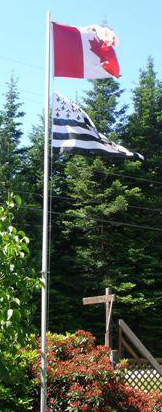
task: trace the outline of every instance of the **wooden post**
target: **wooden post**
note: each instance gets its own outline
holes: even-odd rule
[[[110,355],[111,364],[114,366],[119,362],[119,351],[117,350],[111,350]]]
[[[105,341],[105,346],[111,346],[112,342],[111,331],[111,311],[110,307],[111,303],[110,302],[106,302],[105,304],[106,310],[106,324]],[[111,292],[110,288],[106,288],[105,291],[105,295],[108,296],[109,296]]]
[[[122,330],[119,324],[119,359],[123,358],[122,357]]]
[[[94,304],[105,303],[106,309],[106,325],[105,342],[105,346],[110,346],[110,324],[112,309],[112,305],[115,299],[115,295],[111,295],[110,293],[110,289],[108,288],[106,288],[106,294],[102,296],[98,296],[92,297],[83,298],[83,304],[85,305]]]

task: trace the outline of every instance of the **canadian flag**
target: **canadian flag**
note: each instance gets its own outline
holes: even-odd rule
[[[112,30],[108,28],[95,25],[80,27],[69,26],[59,23],[52,22],[53,42],[54,76],[59,77],[68,77],[81,78],[94,79],[115,77],[118,78],[120,73],[119,65],[117,59],[113,46],[118,45],[118,41],[116,36]]]

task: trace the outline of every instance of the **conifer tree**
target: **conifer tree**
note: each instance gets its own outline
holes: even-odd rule
[[[134,109],[132,115],[130,116],[122,137],[125,145],[130,144],[134,150],[138,151],[144,155],[145,159],[140,168],[134,168],[129,163],[124,170],[124,174],[129,176],[129,185],[136,181],[141,192],[142,196],[138,203],[132,202],[129,217],[132,223],[138,222],[139,228],[134,230],[134,239],[129,240],[129,251],[132,262],[131,278],[135,280],[136,287],[133,290],[134,297],[141,295],[141,308],[136,306],[136,302],[132,309],[132,317],[131,322],[135,329],[144,339],[144,343],[150,347],[158,356],[161,352],[161,346],[162,328],[160,319],[162,312],[162,307],[161,303],[162,299],[162,280],[161,273],[162,269],[161,248],[162,233],[161,230],[161,222],[162,179],[161,181],[162,169],[161,157],[162,149],[162,115],[161,111],[162,103],[162,83],[157,79],[152,58],[149,58],[145,70],[140,70],[139,82],[133,92],[133,97]]]
[[[71,330],[77,326],[90,328],[95,333],[103,336],[105,324],[104,315],[104,308],[99,309],[97,321],[95,308],[84,309],[82,305],[82,297],[92,294],[101,294],[106,286],[112,286],[116,269],[116,277],[120,278],[120,269],[122,250],[116,262],[116,251],[122,241],[122,231],[118,227],[121,220],[126,220],[125,214],[130,197],[138,198],[139,194],[138,188],[128,189],[126,185],[122,185],[118,178],[114,179],[113,172],[117,163],[119,166],[122,161],[109,158],[73,156],[65,164],[64,172],[66,196],[69,200],[60,221],[62,229],[59,239],[59,249],[56,248],[54,261],[52,259],[52,270],[55,275],[51,274],[52,289],[56,285],[63,295],[62,301],[67,301],[66,314]],[[118,110],[117,105],[121,92],[119,85],[113,80],[106,81],[96,81],[92,83],[92,90],[87,92],[86,105],[86,110],[97,126],[98,130],[109,136],[114,136],[117,140],[117,134],[121,135],[121,125],[125,116],[125,106]],[[129,291],[132,287],[131,281],[127,281],[125,288]],[[67,329],[67,321],[62,318],[61,327]],[[56,326],[58,321],[54,322],[56,314],[52,316],[53,309],[51,309],[51,318]],[[118,282],[122,290],[124,282],[121,278]],[[50,306],[55,305],[54,298]],[[75,307],[75,317],[73,312]],[[115,227],[113,222],[115,219]]]
[[[25,114],[21,109],[22,105],[19,100],[19,94],[17,88],[17,82],[12,74],[9,84],[7,82],[7,91],[5,95],[5,101],[3,109],[0,114],[0,173],[1,189],[6,191],[14,188],[17,186],[21,170],[21,159],[19,146],[23,132],[22,131],[22,120]]]
[[[100,342],[103,342],[105,323],[104,306],[86,308],[81,305],[83,296],[102,294],[105,287],[110,286],[116,295],[113,316],[117,331],[117,318],[122,317],[138,335],[150,350],[156,348],[156,355],[160,355],[162,330],[160,320],[162,311],[161,302],[162,281],[161,276],[162,263],[161,258],[161,185],[156,183],[161,181],[161,115],[162,87],[155,74],[152,59],[149,59],[146,70],[141,71],[138,85],[133,92],[134,110],[126,123],[126,107],[117,106],[122,94],[118,83],[112,80],[92,81],[92,89],[87,92],[84,102],[84,108],[94,122],[100,132],[134,151],[138,151],[145,156],[145,162],[96,157],[69,156],[53,157],[53,168],[50,184],[52,188],[52,211],[51,224],[52,230],[50,263],[51,269],[50,284],[49,329],[60,332],[73,331],[79,328],[90,330],[96,335],[100,336]],[[31,190],[31,201],[42,206],[40,199],[34,197],[34,192],[39,194],[42,189],[43,151],[43,121],[40,127],[32,129],[32,147],[26,152],[26,181]],[[37,233],[34,240],[37,250],[41,248],[41,235]],[[33,217],[37,212],[33,210]]]
[[[125,127],[125,108],[117,111],[117,101],[120,96],[119,87],[110,82],[94,81],[92,91],[87,93],[86,110],[97,126],[98,130],[121,141],[124,145],[145,155],[147,151],[152,156],[143,163],[94,157],[73,157],[68,161],[64,171],[66,180],[66,195],[73,200],[64,212],[61,222],[62,227],[59,246],[60,252],[55,255],[55,268],[57,273],[54,283],[63,295],[62,301],[67,300],[66,311],[67,318],[72,329],[77,325],[91,330],[97,335],[103,336],[105,323],[104,314],[104,309],[91,307],[84,309],[82,305],[82,296],[101,294],[106,286],[110,286],[116,295],[117,299],[114,311],[114,318],[116,326],[118,317],[123,317],[149,348],[154,350],[157,333],[161,336],[159,321],[161,314],[161,259],[159,255],[161,234],[158,230],[161,218],[154,214],[154,207],[160,208],[160,193],[155,193],[157,186],[151,183],[156,170],[159,166],[159,146],[155,143],[160,137],[160,91],[161,87],[153,71],[152,61],[149,61],[147,70],[140,77],[139,87],[134,92],[135,100],[135,110]],[[149,96],[153,95],[155,100],[149,106]],[[160,345],[158,340],[155,351],[159,355]],[[65,320],[62,316],[61,328],[65,328]],[[156,121],[152,107],[153,103],[156,110]],[[144,115],[146,103],[146,113],[150,110],[151,114]],[[155,145],[151,142],[154,135]],[[75,307],[75,316],[71,315]],[[153,93],[153,84],[156,88]],[[117,95],[115,100],[114,89]]]
[[[107,137],[113,133],[113,137],[115,137],[115,130],[118,134],[118,141],[121,125],[122,127],[125,120],[127,106],[123,105],[119,108],[120,99],[123,93],[123,91],[120,87],[119,83],[113,79],[103,80],[97,80],[89,81],[93,87],[86,94],[86,96],[83,100],[85,109],[94,123],[98,131],[104,134],[105,133]]]

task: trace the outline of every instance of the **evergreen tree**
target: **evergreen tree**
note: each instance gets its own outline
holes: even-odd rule
[[[152,155],[149,161],[143,163],[119,160],[75,156],[68,161],[64,171],[66,182],[66,194],[71,201],[71,206],[67,207],[60,222],[62,228],[55,254],[55,281],[52,273],[52,283],[57,289],[62,291],[63,297],[62,301],[67,300],[66,315],[71,331],[77,325],[91,330],[97,335],[103,336],[105,324],[104,315],[104,307],[89,307],[85,309],[82,305],[82,296],[102,294],[104,287],[111,286],[117,298],[114,310],[114,318],[116,326],[118,317],[123,317],[149,348],[154,350],[156,335],[161,333],[159,322],[161,314],[161,260],[159,255],[161,234],[158,230],[160,221],[151,209],[160,208],[160,198],[158,193],[155,201],[155,191],[152,192],[152,181],[148,184],[145,179],[152,180],[155,170],[159,162],[155,161],[155,149],[159,159],[159,145],[152,145]],[[155,86],[154,94],[157,120],[153,122],[151,116],[146,116],[148,136],[144,127],[139,130],[139,126],[142,122],[142,117],[145,102],[149,100],[151,79],[147,83],[145,77],[150,76],[150,61],[148,70],[142,74],[144,81],[143,88],[141,78],[134,112],[123,131],[121,125],[125,124],[125,107],[117,111],[117,102],[120,95],[119,86],[114,86],[114,81],[108,81],[106,90],[106,81],[93,81],[93,91],[89,92],[86,101],[86,110],[97,126],[98,130],[123,142],[125,146],[146,155],[146,149],[149,153],[153,133],[158,138],[157,134],[160,118],[160,84],[153,75]],[[143,100],[143,111],[137,111],[137,99],[141,104],[140,95]],[[53,316],[56,327],[59,320],[58,310]],[[161,347],[159,337],[155,351],[159,355]],[[67,325],[63,316],[61,326],[64,331]],[[149,118],[152,132],[150,137]],[[117,95],[114,103],[114,89]],[[146,145],[146,134],[149,138]],[[111,98],[111,85],[113,98]],[[148,97],[146,92],[148,86]],[[159,137],[161,131],[159,126]]]
[[[57,286],[57,269],[56,267],[58,263],[56,257],[58,258],[62,244],[62,225],[63,213],[67,206],[67,202],[63,199],[66,194],[66,182],[64,170],[66,162],[66,157],[60,159],[58,155],[51,158],[50,148],[49,151],[49,210],[51,207],[51,214],[49,213],[49,259],[49,268],[48,275],[50,292],[50,296],[52,303],[52,311],[50,314],[50,326],[52,322],[52,330],[56,330],[62,333],[62,316],[64,319],[64,323],[66,323],[65,316],[67,300]],[[39,118],[39,122],[38,126],[33,126],[30,136],[31,145],[26,149],[25,153],[23,173],[25,175],[26,189],[28,195],[24,195],[23,198],[25,210],[23,212],[24,222],[28,225],[26,231],[31,240],[32,248],[31,258],[34,260],[34,264],[41,272],[42,258],[42,233],[43,201],[43,173],[44,167],[43,160],[44,150],[43,146],[44,140],[44,115],[42,114]],[[40,328],[41,307],[40,306],[41,301],[40,295],[35,297],[37,304],[37,311],[35,315],[35,325]],[[58,316],[57,325],[53,319],[53,314],[54,310],[57,317]],[[57,315],[58,307],[59,305],[59,315]],[[50,281],[50,270],[52,274]]]
[[[104,293],[104,287],[110,286],[116,295],[113,319],[117,329],[117,318],[122,317],[150,349],[156,348],[156,354],[160,355],[162,329],[160,325],[161,309],[161,236],[160,228],[161,224],[161,186],[152,180],[161,182],[161,84],[156,78],[152,60],[149,60],[146,70],[140,73],[139,85],[134,89],[134,111],[126,123],[126,107],[119,106],[122,91],[114,80],[92,81],[92,90],[87,92],[87,96],[84,101],[84,108],[93,120],[99,131],[134,151],[145,155],[144,162],[96,157],[68,156],[54,156],[52,160],[52,173],[50,182],[52,193],[51,235],[49,325],[50,329],[58,332],[73,331],[79,328],[90,330],[103,341],[105,325],[104,305],[83,307],[82,297]],[[35,210],[42,205],[43,161],[43,144],[44,124],[43,117],[40,124],[32,130],[32,146],[26,153],[24,170],[26,185],[30,191],[29,199],[33,210],[26,219],[35,224],[41,224],[41,214]],[[33,241],[34,250],[41,250],[42,236],[34,228]],[[117,345],[115,336],[113,346]],[[37,322],[40,317],[39,307]],[[40,265],[41,254],[38,260]]]
[[[23,203],[24,209],[23,213],[25,221],[28,226],[26,230],[33,244],[33,257],[36,249],[38,253],[36,257],[37,262],[40,268],[41,266],[41,253],[42,231],[42,224],[43,202],[43,152],[44,130],[44,118],[42,114],[38,126],[33,126],[30,135],[30,146],[25,149],[23,156],[23,173],[25,185],[24,190],[23,199]]]
[[[22,206],[16,218],[18,229],[25,227],[26,231],[31,237],[31,242],[38,237],[38,230],[33,231],[33,221],[35,225],[39,224],[39,236],[40,237],[42,221],[42,209],[39,215],[39,223],[38,222],[38,211],[36,211],[38,204],[32,195],[35,190],[36,192],[37,178],[37,167],[36,162],[31,165],[29,153],[31,149],[27,148],[21,146],[21,139],[23,135],[22,126],[22,122],[25,114],[22,108],[22,104],[19,99],[19,95],[17,81],[12,74],[9,82],[7,85],[7,91],[5,95],[5,102],[3,108],[0,113],[0,189],[2,200],[8,192],[20,193],[22,200]],[[40,152],[40,145],[43,153],[43,139],[39,145],[39,158],[41,157]],[[43,164],[43,155],[41,161],[41,168]],[[42,203],[42,190],[41,192],[41,205]],[[40,170],[43,176],[43,169]],[[38,194],[39,200],[40,202],[40,194]],[[38,260],[38,255],[35,260]]]
[[[153,59],[149,58],[147,64],[146,70],[140,71],[139,83],[133,92],[134,111],[132,115],[130,116],[122,137],[125,145],[130,144],[134,150],[144,154],[145,160],[139,169],[135,168],[129,163],[121,172],[129,176],[129,188],[136,181],[141,192],[141,197],[138,202],[131,202],[129,212],[129,221],[133,224],[138,223],[140,229],[134,229],[130,237],[128,232],[128,240],[129,246],[128,253],[131,271],[130,278],[135,285],[133,291],[134,299],[141,294],[141,306],[137,305],[135,301],[131,311],[132,315],[129,310],[128,323],[130,321],[136,332],[142,337],[145,344],[147,345],[159,356],[162,348],[161,343],[162,329],[160,320],[162,311],[162,283],[161,272],[162,268],[161,249],[162,232],[161,231],[161,215],[162,185],[161,181],[162,165],[161,161],[162,143],[162,116],[161,112],[162,100],[162,83],[158,81],[154,69]]]
[[[30,260],[41,277],[42,255],[42,238],[43,216],[43,153],[44,131],[44,117],[42,114],[39,118],[39,123],[37,126],[33,126],[29,137],[30,139],[30,146],[26,147],[23,152],[23,162],[22,166],[23,184],[21,188],[23,192],[23,203],[19,214],[20,220],[20,225],[25,227],[27,236],[30,238],[31,246]],[[41,314],[41,293],[40,291],[34,295],[33,302],[35,302],[37,309],[34,316],[34,322],[36,327],[40,330]]]
[[[131,137],[131,142],[135,148],[140,149],[144,154],[148,162],[149,162],[149,168],[154,160],[154,156],[156,156],[156,162],[158,153],[159,153],[159,167],[161,163],[161,149],[162,145],[161,141],[162,133],[162,115],[161,111],[162,103],[162,82],[159,81],[154,70],[154,65],[151,56],[148,60],[146,70],[140,70],[139,84],[135,88],[133,92],[133,96],[134,110],[132,114],[129,119],[127,131],[128,131],[125,136],[125,141],[130,141]],[[161,168],[160,171],[161,174]]]
[[[125,105],[119,106],[120,101],[123,91],[120,87],[118,83],[112,79],[107,80],[103,79],[101,80],[96,80],[90,81],[92,89],[87,92],[84,101],[84,107],[87,112],[94,123],[98,131],[108,136],[112,136],[112,134],[115,139],[115,135],[114,131],[118,133],[118,141],[119,139],[120,129],[125,121],[126,110],[127,106]]]
[[[22,205],[15,217],[16,225],[19,230],[25,228],[27,234],[31,240],[31,248],[30,261],[37,269],[40,274],[41,268],[42,229],[42,224],[43,182],[43,137],[44,119],[42,118],[39,126],[34,127],[31,134],[33,138],[31,147],[21,147],[21,139],[23,134],[22,127],[22,122],[25,114],[22,110],[22,104],[19,99],[19,94],[17,85],[17,81],[12,74],[10,81],[7,84],[7,91],[5,95],[5,102],[0,114],[0,190],[2,201],[6,197],[6,193],[19,193],[22,199]],[[40,296],[33,296],[40,308]],[[40,317],[39,319],[39,328],[40,326]],[[36,143],[36,138],[38,139]]]
[[[6,191],[17,187],[19,180],[20,182],[21,164],[21,159],[19,146],[21,139],[23,133],[21,128],[22,124],[22,120],[25,114],[21,109],[22,105],[19,101],[19,94],[17,88],[17,82],[12,75],[10,81],[7,85],[8,89],[5,96],[5,101],[3,109],[0,114],[0,172],[1,190]]]
[[[104,288],[113,284],[113,270],[117,272],[116,276],[120,277],[120,269],[117,264],[123,261],[121,250],[120,255],[116,262],[116,251],[122,241],[122,233],[119,229],[120,219],[126,221],[125,213],[130,197],[139,198],[139,190],[135,188],[128,190],[127,186],[120,183],[119,179],[114,180],[112,173],[117,165],[124,161],[119,160],[90,157],[75,156],[69,159],[62,168],[64,176],[64,192],[70,203],[65,205],[65,209],[61,208],[62,216],[59,217],[61,227],[58,245],[55,250],[54,259],[55,264],[52,264],[52,272],[51,276],[52,290],[60,290],[63,295],[62,301],[66,299],[66,315],[61,322],[61,326],[65,331],[69,322],[70,331],[78,327],[90,328],[94,333],[101,336],[101,330],[103,335],[105,326],[104,315],[104,307],[99,309],[97,318],[96,308],[89,308],[85,310],[82,305],[82,297],[92,294],[101,294]],[[92,91],[87,93],[88,96],[85,100],[86,110],[97,126],[98,130],[106,134],[113,135],[121,134],[121,123],[125,114],[125,106],[118,110],[117,105],[121,92],[117,83],[113,80],[106,81],[96,81],[92,83],[93,87]],[[59,320],[59,315],[53,312],[55,299],[51,299],[51,319],[56,328]],[[129,291],[133,286],[128,280],[125,288]],[[122,290],[124,282],[120,279],[119,283]],[[115,230],[112,220],[115,220]],[[75,309],[75,317],[73,312]]]

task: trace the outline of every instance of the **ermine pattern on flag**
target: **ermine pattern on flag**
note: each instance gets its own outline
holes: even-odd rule
[[[133,153],[122,146],[116,144],[103,135],[98,132],[94,124],[87,114],[76,104],[57,92],[54,92],[53,101],[53,128],[52,145],[54,153],[61,153],[96,154],[126,158],[126,157],[143,160],[143,156],[137,153]]]

